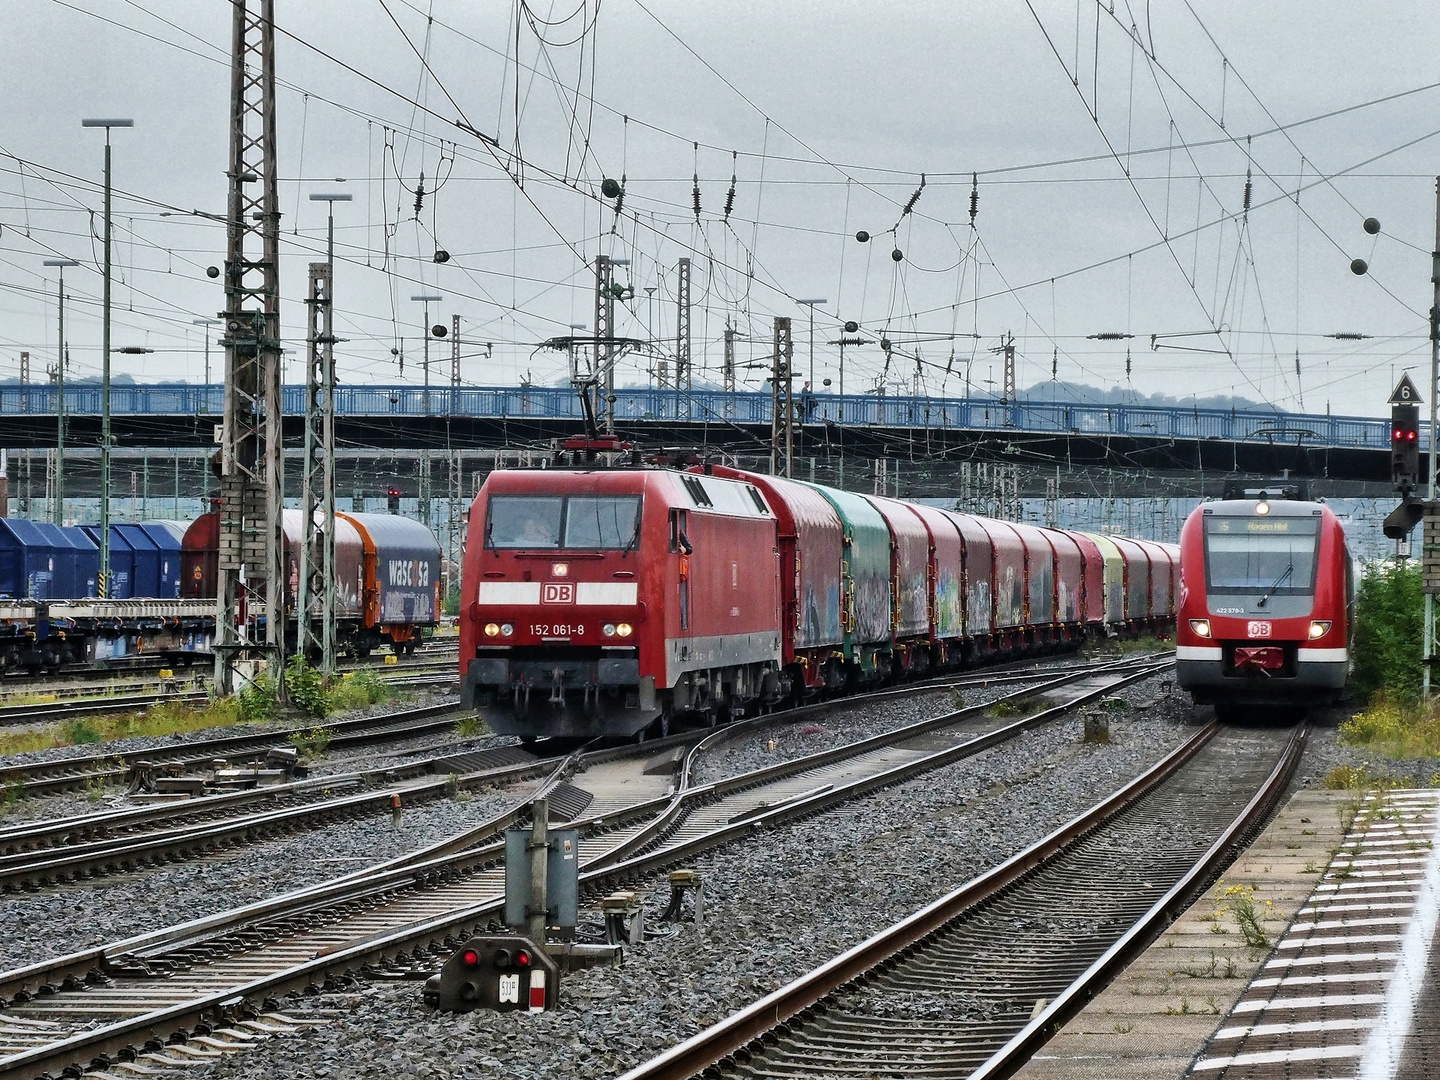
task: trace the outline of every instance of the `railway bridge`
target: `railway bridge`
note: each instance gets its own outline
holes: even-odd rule
[[[819,394],[797,398],[796,453],[807,457],[1010,462],[1032,466],[1103,467],[1171,471],[1275,473],[1343,480],[1382,481],[1388,477],[1389,427],[1384,418],[1295,413],[1274,410],[1014,402],[983,398]],[[543,448],[549,441],[584,431],[584,415],[571,387],[420,387],[408,385],[343,385],[336,394],[338,446],[389,450]],[[702,448],[750,457],[769,449],[772,396],[761,391],[617,389],[614,420],[619,433],[645,447]],[[198,449],[215,445],[225,389],[217,384],[158,383],[112,387],[112,427],[116,448]],[[0,446],[13,451],[54,447],[58,405],[53,385],[0,387]],[[94,384],[71,385],[64,392],[69,446],[95,446],[100,430],[100,389]],[[287,385],[283,390],[286,435],[301,438],[304,387]]]

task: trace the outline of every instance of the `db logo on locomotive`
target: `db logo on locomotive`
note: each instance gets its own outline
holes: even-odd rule
[[[541,596],[541,602],[547,604],[569,604],[574,602],[575,594],[575,588],[573,583],[565,582],[547,582],[542,585]]]
[[[1247,625],[1247,637],[1252,638],[1267,638],[1271,636],[1272,630],[1272,624],[1268,621],[1250,621]]]

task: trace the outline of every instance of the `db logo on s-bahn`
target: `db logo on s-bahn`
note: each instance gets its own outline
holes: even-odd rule
[[[1272,624],[1268,621],[1249,621],[1247,624],[1247,637],[1252,638],[1267,638],[1271,636],[1272,632]]]

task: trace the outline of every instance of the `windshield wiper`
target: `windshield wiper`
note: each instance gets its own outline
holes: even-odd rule
[[[1273,592],[1281,586],[1292,574],[1294,570],[1294,565],[1292,561],[1271,586],[1266,590],[1264,594],[1257,602],[1256,607],[1264,607]]]

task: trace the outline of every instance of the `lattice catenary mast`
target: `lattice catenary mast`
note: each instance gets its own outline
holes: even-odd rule
[[[278,253],[279,213],[276,162],[274,0],[233,0],[232,80],[225,273],[224,347],[226,352],[224,419],[222,431],[220,528],[218,557],[215,684],[223,691],[233,690],[236,660],[264,657],[279,675],[284,625],[281,519],[283,483],[280,376]],[[252,640],[252,618],[265,616],[265,641]]]

